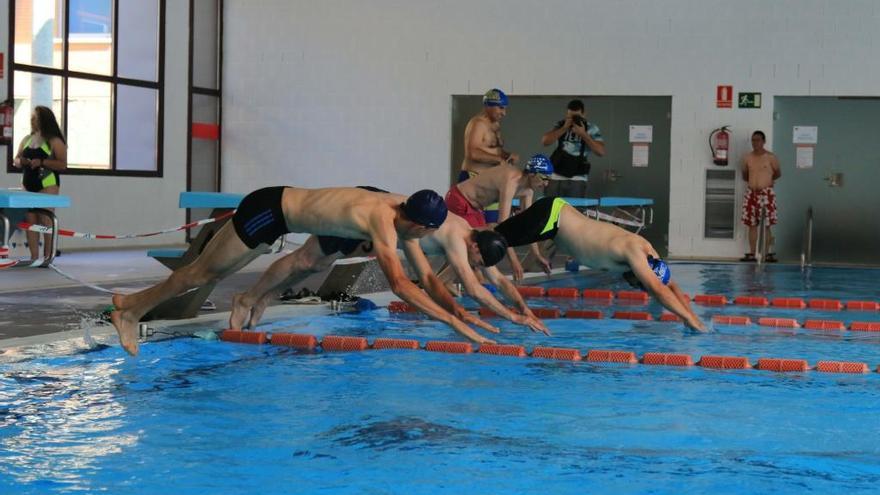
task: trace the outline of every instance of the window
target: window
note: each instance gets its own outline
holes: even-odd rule
[[[18,143],[30,132],[30,114],[36,105],[49,106],[54,112],[68,143],[68,173],[77,174],[162,176],[162,112],[164,92],[163,50],[165,0],[11,0],[10,7],[14,22],[9,50],[13,75],[9,94],[13,95],[14,106],[13,146],[8,147],[11,153],[17,150]]]

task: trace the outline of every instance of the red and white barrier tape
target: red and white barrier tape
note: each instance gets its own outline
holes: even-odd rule
[[[59,229],[58,235],[69,237],[91,239],[128,239],[154,236],[186,230],[227,218],[233,215],[235,211],[230,211],[217,216],[193,222],[176,227],[162,230],[156,232],[114,235],[97,234],[72,231],[71,230]],[[17,223],[18,229],[31,231],[46,234],[53,234],[53,229],[45,226],[32,224],[25,222]],[[0,269],[4,266],[0,265]]]

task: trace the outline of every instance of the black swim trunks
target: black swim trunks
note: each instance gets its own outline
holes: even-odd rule
[[[260,243],[271,245],[276,240],[289,232],[282,207],[282,197],[285,186],[279,186],[259,189],[252,192],[243,198],[232,218],[232,222],[236,232],[241,240],[251,249],[255,249]]]
[[[504,236],[509,246],[513,247],[531,244],[535,242],[555,238],[558,231],[559,218],[563,206],[567,204],[561,197],[544,197],[535,202],[528,209],[509,218],[496,226],[494,230]]]
[[[322,252],[326,255],[330,255],[338,252],[346,256],[354,252],[361,243],[367,241],[363,239],[346,238],[333,236],[317,236]],[[374,192],[387,193],[387,191],[370,186],[356,186],[359,188]],[[372,250],[371,246],[367,247],[366,251]]]

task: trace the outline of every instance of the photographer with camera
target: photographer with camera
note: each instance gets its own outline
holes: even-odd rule
[[[550,158],[554,167],[554,172],[545,191],[545,196],[585,197],[588,176],[590,169],[589,155],[594,153],[598,156],[605,156],[605,144],[599,126],[587,121],[583,100],[575,99],[568,102],[565,119],[556,123],[553,129],[541,136],[544,147],[556,142],[557,146]]]

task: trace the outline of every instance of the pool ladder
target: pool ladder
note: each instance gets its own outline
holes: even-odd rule
[[[812,266],[812,251],[813,229],[813,211],[811,206],[807,208],[806,216],[806,220],[802,245],[801,258],[801,270],[805,269],[805,267]]]

